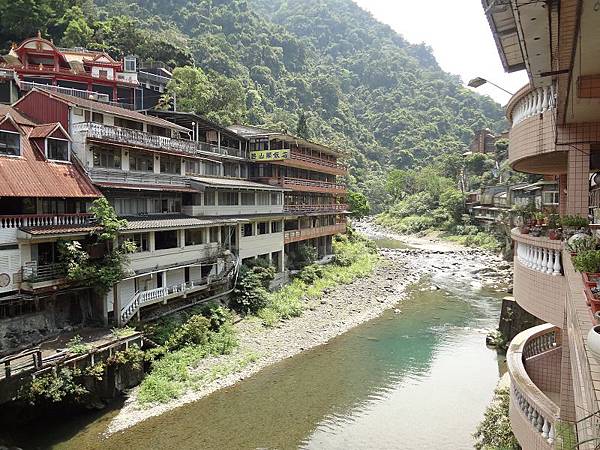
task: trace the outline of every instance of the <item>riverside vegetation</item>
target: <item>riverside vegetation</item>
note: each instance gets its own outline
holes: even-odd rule
[[[259,358],[258,353],[239,350],[233,312],[223,306],[209,305],[191,309],[174,317],[163,318],[157,322],[143,327],[147,335],[158,346],[146,352],[146,360],[150,362],[150,371],[140,386],[137,397],[139,404],[164,403],[179,397],[188,390],[198,390],[214,380],[239,371]],[[291,283],[272,293],[268,288],[274,274],[273,268],[259,263],[249,267],[242,267],[239,282],[229,304],[247,320],[258,320],[265,327],[275,327],[279,322],[301,315],[311,302],[319,300],[326,290],[338,284],[347,284],[359,277],[369,276],[378,260],[375,248],[371,241],[351,232],[349,236],[337,236],[334,242],[334,262],[326,266],[319,266],[308,260]],[[223,363],[214,365],[207,370],[197,370],[200,362],[212,356],[229,355],[235,353],[235,357]]]

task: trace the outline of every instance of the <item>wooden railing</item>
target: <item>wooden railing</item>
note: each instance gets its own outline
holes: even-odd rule
[[[338,169],[342,171],[346,171],[348,169],[345,165],[337,163],[338,162],[325,159],[307,155],[296,151],[291,151],[290,155],[290,159],[294,159],[306,162],[315,164],[321,166]]]
[[[287,243],[309,239],[333,234],[344,233],[346,230],[346,224],[335,224],[326,226],[310,228],[295,230],[285,231],[284,236],[284,242]]]
[[[304,204],[300,205],[284,205],[284,212],[314,212],[333,211],[331,212],[347,211],[349,207],[347,204]]]
[[[161,150],[169,150],[196,155],[204,155],[213,156],[217,155],[242,159],[245,157],[244,151],[240,149],[214,145],[206,143],[155,135],[147,132],[126,128],[95,123],[86,122],[75,124],[73,128],[74,132],[80,132],[85,133],[87,138],[122,144],[128,144],[133,146]]]
[[[296,186],[312,188],[321,189],[325,189],[333,191],[342,192],[346,192],[347,188],[344,184],[341,184],[317,180],[300,179],[300,178],[283,177],[281,180],[282,187],[292,187]]]
[[[93,214],[78,213],[80,214],[42,214],[20,215],[0,215],[0,229],[7,228],[20,228],[39,227],[54,226],[77,225],[84,225],[89,224]]]

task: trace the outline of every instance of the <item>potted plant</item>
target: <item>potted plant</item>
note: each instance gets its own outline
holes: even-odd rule
[[[590,351],[595,358],[597,362],[600,362],[600,325],[596,325],[591,328],[588,334],[587,341],[587,346]]]
[[[585,250],[577,253],[572,259],[573,265],[576,271],[581,272],[583,279],[586,284],[586,296],[588,297],[590,305],[596,297],[597,293],[591,290],[591,285],[595,286],[600,278],[600,251],[596,250]]]
[[[534,213],[534,217],[536,222],[536,225],[541,227],[542,226],[544,225],[544,221],[545,217],[544,213],[540,211]]]
[[[564,234],[567,239],[578,231],[582,229],[586,230],[589,224],[588,219],[580,216],[574,215],[566,215],[561,218],[561,223],[563,230]]]
[[[596,250],[598,247],[599,242],[596,237],[581,233],[573,235],[566,243],[566,248],[573,256],[581,252]]]
[[[532,210],[530,205],[523,206],[517,206],[512,209],[511,213],[514,218],[517,225],[519,229],[522,234],[529,234],[531,227],[533,226],[532,221]]]
[[[530,231],[530,235],[534,237],[540,237],[542,233],[542,228],[539,226],[534,226]]]
[[[560,227],[558,214],[554,213],[550,213],[547,217],[546,221],[548,229],[548,238],[552,240],[560,240],[562,236],[559,227]]]

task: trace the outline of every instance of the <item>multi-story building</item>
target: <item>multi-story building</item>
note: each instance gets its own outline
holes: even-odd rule
[[[0,68],[13,70],[17,76],[19,89],[25,93],[35,87],[54,88],[87,98],[94,98],[101,101],[118,103],[132,108],[141,101],[135,56],[127,57],[122,61],[116,61],[107,53],[78,48],[58,48],[50,41],[38,36],[27,39],[14,47],[1,59]]]
[[[550,2],[495,1],[484,0],[483,4],[506,71],[526,70],[531,81],[511,98],[506,113],[511,123],[509,157],[510,166],[517,171],[558,177],[560,187],[552,195],[560,213],[587,217],[597,198],[590,190],[590,174],[600,169],[600,76],[598,2],[593,0],[558,0]],[[518,305],[548,323],[522,332],[511,342],[507,356],[511,384],[510,419],[513,430],[523,449],[567,448],[565,437],[574,436],[568,448],[596,448],[600,438],[600,386],[599,381],[600,363],[590,352],[586,336],[596,321],[587,304],[581,275],[574,270],[571,257],[560,241],[520,234],[517,229],[511,233],[516,247],[514,265],[514,298]]]
[[[342,153],[330,148],[284,133],[247,126],[236,125],[229,128],[248,140],[249,159],[255,163],[250,168],[250,179],[285,189],[284,204],[285,219],[284,232],[285,253],[288,265],[292,265],[300,244],[310,245],[316,249],[320,257],[332,253],[332,238],[336,234],[345,232],[347,208],[346,202],[347,188],[338,178],[347,174],[347,168],[338,162]]]
[[[283,271],[283,196],[281,188],[243,180],[247,162],[239,143],[229,149],[206,142],[191,141],[189,129],[166,120],[98,102],[53,92],[33,90],[14,105],[21,112],[43,122],[54,120],[70,131],[72,154],[95,185],[114,207],[118,215],[128,220],[128,229],[121,231],[122,238],[137,242],[138,252],[130,257],[131,277],[120,282],[108,296],[104,310],[104,319],[124,323],[136,315],[150,314],[157,305],[168,303],[174,307],[213,295],[227,284],[237,259],[262,257],[272,261],[279,271]],[[279,215],[258,220],[259,213]],[[220,134],[220,130],[206,130],[205,135]]]
[[[89,221],[88,204],[101,195],[88,179],[81,168],[70,160],[72,138],[59,122],[36,123],[17,110],[0,104],[0,355],[40,339],[63,327],[83,323],[93,315],[94,305],[86,305],[80,287],[77,292],[69,288],[59,257],[58,241],[62,239],[77,240],[85,238],[94,227]]]

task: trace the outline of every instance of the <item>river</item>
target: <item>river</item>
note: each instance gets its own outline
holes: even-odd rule
[[[202,399],[141,423],[126,431],[103,439],[102,434],[116,411],[83,415],[72,421],[59,418],[42,424],[35,434],[17,432],[16,443],[24,448],[47,448],[71,450],[98,449],[293,449],[473,449],[473,433],[491,399],[502,369],[503,359],[485,346],[485,331],[497,327],[502,293],[484,289],[469,276],[456,276],[457,272],[470,273],[469,259],[459,260],[448,254],[422,258],[432,268],[422,281],[411,288],[408,297],[399,304],[397,311],[390,311],[320,346],[266,368],[254,376]],[[441,264],[454,264],[456,272],[436,269]],[[401,248],[400,243],[380,242],[382,246]]]

